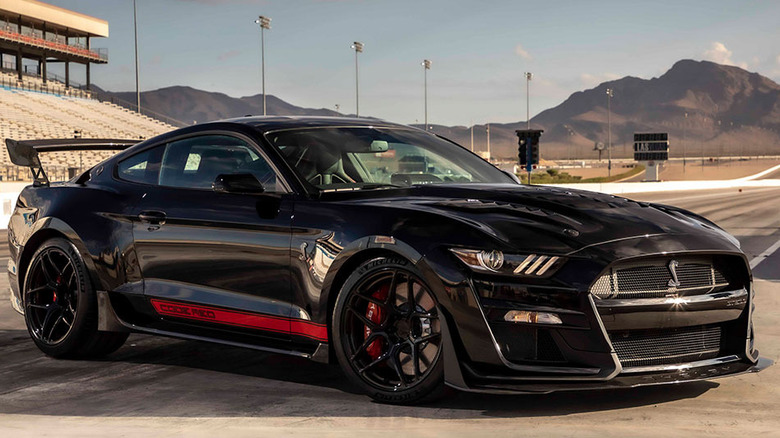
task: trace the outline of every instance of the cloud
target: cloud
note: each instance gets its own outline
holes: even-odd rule
[[[592,87],[600,84],[604,82],[620,79],[620,75],[613,73],[591,74],[587,73],[583,73],[580,75],[580,79],[583,85]]]
[[[238,50],[231,50],[226,52],[219,54],[218,56],[218,60],[222,61],[230,59],[239,56],[242,52]]]
[[[515,48],[515,53],[522,58],[530,60],[531,59],[531,55],[529,53],[521,44],[517,44]]]
[[[709,50],[706,50],[703,55],[704,59],[720,64],[726,65],[737,66],[747,70],[748,64],[744,62],[737,63],[732,60],[733,52],[726,47],[722,42],[713,42]]]
[[[775,63],[778,65],[780,65],[780,55],[779,53],[775,59]]]

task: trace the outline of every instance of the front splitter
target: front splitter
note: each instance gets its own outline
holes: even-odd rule
[[[634,388],[644,386],[666,385],[709,380],[749,373],[757,373],[767,368],[773,364],[773,360],[761,357],[756,363],[736,362],[693,368],[687,368],[670,372],[657,372],[638,374],[621,374],[610,380],[604,381],[557,381],[553,379],[542,381],[530,381],[522,382],[518,380],[502,379],[496,376],[485,376],[475,379],[480,382],[463,387],[447,383],[452,387],[459,390],[470,392],[504,394],[545,394],[553,392]]]

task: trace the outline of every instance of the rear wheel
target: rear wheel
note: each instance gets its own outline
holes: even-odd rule
[[[25,319],[29,334],[40,350],[53,357],[78,357],[99,356],[108,354],[120,348],[128,337],[128,333],[101,332],[97,331],[97,300],[81,256],[71,242],[63,238],[53,238],[43,243],[33,255],[26,273],[23,290]]]
[[[338,296],[333,315],[334,348],[339,362],[350,378],[376,400],[391,403],[411,403],[435,396],[443,389],[443,369],[441,357],[441,328],[437,306],[434,296],[417,271],[409,262],[403,259],[380,257],[364,263],[347,279]]]

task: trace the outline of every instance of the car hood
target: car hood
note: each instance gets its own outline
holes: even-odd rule
[[[375,190],[366,198],[353,200],[352,202],[428,212],[462,222],[500,241],[503,245],[519,250],[555,253],[573,253],[585,247],[623,239],[661,235],[696,235],[712,242],[711,249],[724,250],[738,250],[738,241],[707,219],[679,208],[636,201],[621,197],[593,192],[550,187],[507,184],[432,185],[417,186],[406,190]]]

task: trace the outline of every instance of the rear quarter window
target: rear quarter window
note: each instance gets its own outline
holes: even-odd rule
[[[157,185],[159,176],[160,159],[165,146],[159,146],[154,148],[141,152],[119,162],[117,166],[117,176],[121,179],[128,181],[153,185]]]

